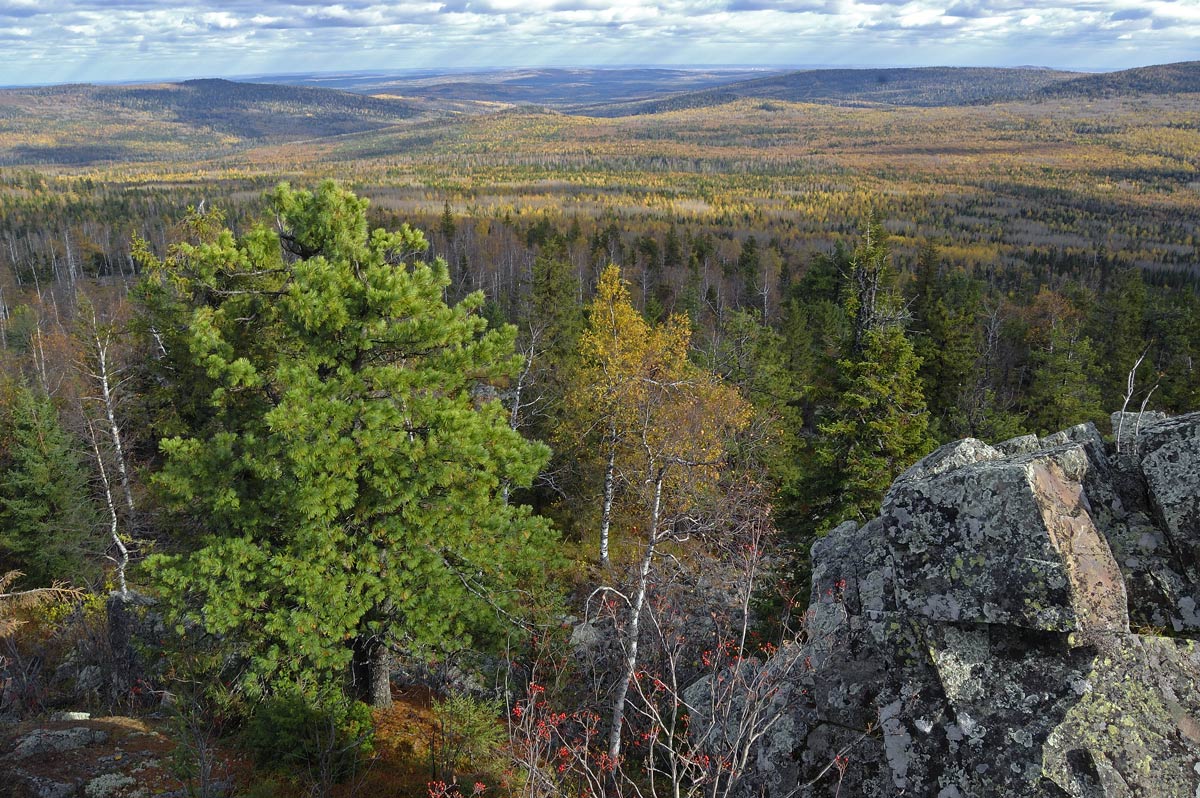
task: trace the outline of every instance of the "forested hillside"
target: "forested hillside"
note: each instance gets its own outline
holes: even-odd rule
[[[1200,93],[1200,60],[1137,68],[1110,73],[1085,76],[1066,82],[1049,85],[1037,92],[1046,97],[1083,96],[1094,98],[1121,96],[1140,96],[1179,93]]]
[[[218,781],[258,795],[448,794],[615,795],[735,790],[761,738],[786,710],[773,699],[830,630],[806,625],[812,545],[844,521],[873,519],[892,480],[939,444],[970,436],[991,443],[1089,421],[1108,436],[1112,410],[1184,412],[1200,407],[1200,150],[1196,94],[876,108],[886,87],[858,74],[860,108],[746,97],[711,107],[605,118],[517,108],[469,114],[342,92],[209,81],[158,87],[68,87],[0,92],[0,293],[0,560],[5,712],[25,718],[60,708],[147,713],[181,760],[173,782],[213,796]],[[688,735],[685,722],[703,706],[709,717],[741,718],[725,736]],[[914,76],[904,103],[935,102],[929,77]],[[835,795],[843,753],[813,769]]]
[[[749,69],[542,68],[514,70],[460,70],[452,72],[428,70],[400,75],[385,72],[341,75],[281,76],[267,79],[273,82],[341,89],[367,95],[395,95],[411,98],[479,103],[488,105],[523,104],[558,107],[585,104],[626,102],[689,89],[703,89],[716,85],[738,82],[771,70]]]
[[[739,99],[755,99],[852,105],[943,106],[974,104],[1024,98],[1048,87],[1056,87],[1078,78],[1078,73],[1044,69],[959,68],[916,68],[807,70],[746,80],[710,89],[682,93],[638,103],[585,106],[574,112],[604,116],[618,116],[717,106]]]
[[[80,85],[0,90],[0,119],[10,139],[0,164],[79,164],[125,162],[163,158],[193,158],[203,154],[227,151],[230,144],[240,141],[278,141],[331,136],[377,129],[417,114],[416,106],[399,100],[374,98],[325,89],[243,83],[220,80],[194,80],[176,84],[104,87]]]

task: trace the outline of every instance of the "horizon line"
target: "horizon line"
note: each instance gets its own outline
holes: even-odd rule
[[[579,64],[547,64],[512,66],[361,68],[300,72],[264,72],[229,74],[199,73],[172,76],[84,81],[62,81],[10,84],[0,84],[1,90],[77,86],[132,86],[156,84],[174,84],[195,80],[222,80],[251,83],[269,79],[379,75],[384,76],[399,76],[421,74],[426,76],[515,72],[535,70],[582,70],[596,72],[635,70],[654,70],[676,72],[710,70],[772,72],[776,73],[835,70],[862,71],[876,70],[955,69],[983,69],[1074,72],[1082,74],[1104,74],[1180,62],[1169,62],[1120,69],[1072,66],[1023,65],[1003,66],[971,64],[924,64],[920,65],[840,64],[640,64],[636,63],[595,65]]]

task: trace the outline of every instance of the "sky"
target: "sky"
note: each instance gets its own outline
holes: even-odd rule
[[[309,2],[302,0],[193,0],[184,4],[151,0],[0,0],[0,85],[147,80],[261,74],[455,67],[686,65],[807,66],[1029,65],[1100,70],[1200,59],[1200,0],[1073,0],[1040,4],[1015,0],[874,0],[617,0],[432,0]]]

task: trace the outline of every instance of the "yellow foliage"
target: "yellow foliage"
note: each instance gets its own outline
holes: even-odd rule
[[[48,588],[42,588],[20,591],[10,591],[11,585],[24,574],[14,570],[0,575],[0,638],[5,638],[13,634],[25,621],[18,616],[20,612],[48,605],[52,606],[74,599],[81,599],[85,596],[81,591],[58,584]]]
[[[631,304],[628,287],[615,264],[603,271],[588,311],[588,327],[580,339],[580,364],[566,396],[567,420],[561,434],[594,441],[593,455],[603,458],[613,457],[633,495],[646,490],[662,479],[664,512],[684,512],[714,486],[721,473],[730,439],[750,423],[753,408],[732,385],[688,360],[692,327],[685,315],[673,315],[664,323],[652,326]],[[643,495],[641,505],[650,499]]]

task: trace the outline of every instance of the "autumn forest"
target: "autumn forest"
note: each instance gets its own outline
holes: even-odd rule
[[[1088,76],[1048,70],[837,70],[791,73],[553,70],[274,83],[228,82],[0,89],[0,621],[1,711],[18,720],[72,707],[142,719],[172,744],[155,786],[203,795],[732,795],[759,739],[784,711],[771,701],[779,681],[803,667],[812,543],[846,520],[871,519],[892,479],[940,444],[970,436],[990,443],[1092,421],[1107,435],[1112,411],[1200,409],[1200,63]],[[698,716],[725,718],[724,735],[688,734]],[[822,774],[835,794],[838,768]]]

